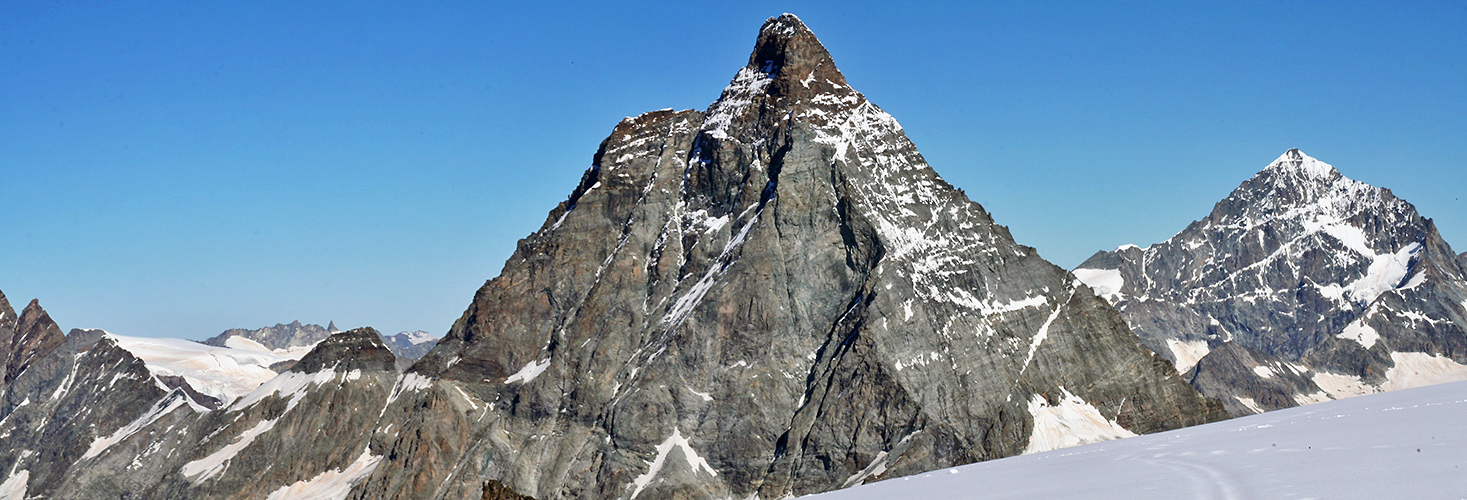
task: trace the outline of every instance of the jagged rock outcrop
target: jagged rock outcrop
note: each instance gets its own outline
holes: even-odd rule
[[[326,328],[315,324],[303,324],[298,320],[288,324],[278,324],[253,330],[243,329],[230,329],[206,340],[202,343],[215,346],[225,346],[230,337],[239,337],[253,341],[271,350],[289,350],[293,348],[304,348],[308,349],[337,331],[332,321]]]
[[[1166,241],[1143,249],[1133,245],[1095,254],[1074,273],[1107,296],[1146,345],[1175,363],[1204,394],[1225,399],[1235,415],[1390,389],[1467,378],[1467,268],[1438,233],[1434,224],[1388,190],[1347,179],[1331,166],[1291,149],[1216,205],[1210,214]]]
[[[32,300],[12,324],[0,326],[0,341],[5,341],[2,353],[5,359],[4,383],[10,383],[33,362],[47,354],[65,341],[65,337],[59,328],[39,304],[38,300]],[[7,301],[0,313],[7,317],[16,316]],[[3,338],[8,334],[9,338]]]
[[[1012,240],[1010,232],[930,169],[895,120],[850,87],[818,40],[796,17],[786,14],[765,23],[748,63],[706,112],[661,110],[622,121],[602,144],[579,185],[535,233],[521,241],[499,276],[486,283],[440,344],[405,374],[371,447],[387,455],[350,498],[478,498],[489,479],[536,498],[779,498],[1087,441],[1168,429],[1223,418],[1221,405],[1198,396],[1164,361],[1139,344],[1114,310],[1073,277]]]

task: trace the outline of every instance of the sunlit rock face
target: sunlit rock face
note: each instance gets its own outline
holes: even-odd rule
[[[1346,178],[1335,167],[1291,149],[1220,201],[1210,214],[1166,241],[1144,249],[1132,246],[1095,254],[1074,273],[1103,292],[1147,345],[1170,360],[1205,394],[1221,399],[1233,414],[1246,414],[1354,395],[1467,378],[1467,275],[1461,259],[1441,238],[1432,222],[1389,191]]]

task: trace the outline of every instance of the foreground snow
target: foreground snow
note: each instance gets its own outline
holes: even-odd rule
[[[1456,382],[1302,406],[1169,432],[987,462],[885,481],[810,497],[824,500],[984,498],[1249,499],[1363,498],[1459,499],[1467,495],[1467,382]]]

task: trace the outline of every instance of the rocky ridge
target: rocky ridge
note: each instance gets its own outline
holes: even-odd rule
[[[1075,270],[1075,274],[1101,292],[1119,309],[1131,328],[1149,347],[1174,363],[1203,394],[1222,399],[1234,416],[1383,390],[1467,378],[1467,268],[1438,233],[1433,223],[1391,192],[1343,177],[1334,167],[1291,149],[1218,203],[1210,214],[1166,241],[1144,248],[1129,245],[1110,252],[1098,252]]]
[[[290,350],[300,348],[308,349],[338,331],[332,322],[326,327],[314,324],[303,324],[298,320],[288,324],[279,324],[252,330],[239,328],[227,330],[202,342],[208,345],[225,347],[231,337],[237,337],[253,341],[270,350]]]

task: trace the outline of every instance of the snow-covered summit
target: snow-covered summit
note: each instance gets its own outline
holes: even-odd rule
[[[1205,392],[1227,401],[1238,414],[1411,385],[1388,379],[1391,373],[1415,372],[1400,365],[1422,356],[1443,358],[1431,371],[1440,375],[1459,374],[1467,353],[1456,346],[1467,343],[1467,290],[1462,264],[1431,223],[1410,204],[1385,189],[1350,179],[1331,166],[1296,150],[1289,150],[1217,203],[1210,213],[1167,240],[1138,251],[1098,252],[1075,270],[1075,275],[1116,305],[1135,333]]]
[[[1266,167],[1265,171],[1281,173],[1287,173],[1321,179],[1327,179],[1340,173],[1333,166],[1310,156],[1296,148],[1288,150]]]

